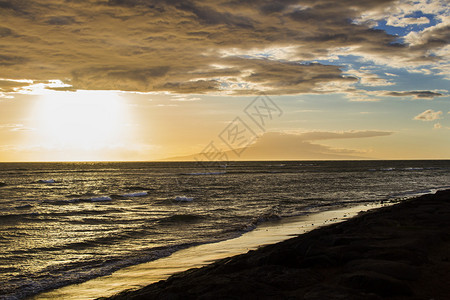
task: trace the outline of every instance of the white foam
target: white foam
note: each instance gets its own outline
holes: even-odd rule
[[[180,196],[176,196],[174,200],[180,202],[189,202],[193,201],[194,198],[192,197]]]
[[[50,180],[38,180],[37,183],[53,183],[57,182],[53,179],[48,179]]]
[[[138,197],[147,196],[148,194],[148,192],[138,192],[134,193],[131,193],[122,195],[122,197]]]
[[[98,197],[90,198],[90,201],[94,202],[105,201],[111,201],[112,199],[111,197],[107,196],[102,196]]]

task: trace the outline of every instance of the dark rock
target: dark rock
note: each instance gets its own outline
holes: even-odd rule
[[[404,262],[414,266],[418,266],[428,262],[427,254],[420,252],[416,251],[412,251],[400,248],[386,248],[384,249],[372,249],[367,252],[364,256],[366,258],[378,259],[394,261]]]
[[[351,272],[356,271],[368,271],[386,275],[399,280],[416,280],[420,277],[420,273],[419,268],[400,262],[380,260],[370,259],[362,259],[358,260],[355,260],[349,263],[345,268]]]
[[[353,291],[355,290],[345,289],[333,286],[328,286],[318,285],[311,290],[306,293],[303,298],[305,300],[325,300],[323,299],[332,300],[381,300],[382,298],[377,295],[368,293]]]
[[[412,290],[405,282],[398,280],[386,275],[374,272],[368,271],[359,271],[357,272],[343,275],[340,281],[340,283],[347,287],[368,292],[370,293],[374,293],[383,297],[404,296],[408,296],[412,295]]]
[[[311,256],[306,258],[300,263],[299,267],[303,268],[314,267],[328,267],[336,265],[336,262],[326,255],[317,255],[315,256]]]

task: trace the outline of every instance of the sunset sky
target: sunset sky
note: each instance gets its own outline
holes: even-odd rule
[[[450,159],[450,7],[447,0],[396,1],[386,0],[304,0],[250,0],[185,1],[175,0],[0,0],[0,161],[158,160],[167,158],[194,159],[197,152],[210,159],[221,153],[231,160],[240,159]]]

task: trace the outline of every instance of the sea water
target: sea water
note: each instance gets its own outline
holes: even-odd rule
[[[196,245],[234,238],[255,228],[258,224],[275,219],[383,201],[396,201],[450,187],[450,160],[437,161],[409,161],[233,162],[219,164],[212,169],[205,170],[205,166],[194,162],[175,163],[154,162],[74,163],[0,163],[0,273],[0,299],[21,299],[47,290],[109,274],[121,268],[165,257],[178,250]]]

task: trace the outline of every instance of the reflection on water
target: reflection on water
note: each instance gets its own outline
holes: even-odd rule
[[[237,162],[228,164],[226,172],[207,172],[194,163],[30,163],[22,164],[0,163],[0,182],[6,183],[0,189],[0,250],[3,255],[0,259],[0,295],[10,295],[20,298],[48,289],[111,273],[117,269],[167,256],[175,251],[196,245],[235,237],[254,229],[257,224],[285,217],[367,203],[389,198],[403,198],[449,185],[450,161],[356,161],[349,162]]]

